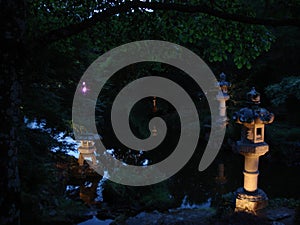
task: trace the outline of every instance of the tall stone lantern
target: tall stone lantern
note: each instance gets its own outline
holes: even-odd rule
[[[268,198],[264,191],[258,188],[258,180],[259,170],[258,172],[259,157],[265,154],[269,149],[268,144],[264,142],[264,128],[266,124],[272,123],[274,119],[274,115],[263,108],[259,107],[260,101],[260,95],[253,86],[251,91],[247,93],[248,106],[239,110],[240,111],[234,113],[233,118],[235,122],[243,125],[241,133],[241,140],[237,142],[237,151],[245,157],[244,170],[243,172],[244,176],[244,188],[239,188],[236,192],[236,211],[247,211],[255,213],[258,210],[267,206],[268,202]]]

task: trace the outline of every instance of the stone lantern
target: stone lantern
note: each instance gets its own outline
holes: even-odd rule
[[[226,101],[229,100],[228,89],[231,85],[230,83],[226,81],[226,75],[222,72],[220,75],[220,81],[216,82],[215,87],[219,88],[218,93],[216,96],[216,100],[219,101],[219,117],[218,117],[216,122],[218,126],[222,129],[224,129],[226,126],[228,122],[228,119],[226,115]],[[204,124],[205,132],[205,139],[208,140],[209,138],[209,134],[211,130],[211,125],[206,124],[205,126]]]
[[[219,87],[219,91],[216,97],[216,98],[219,102],[219,117],[220,115],[219,121],[224,128],[227,124],[228,119],[226,115],[226,101],[229,100],[228,89],[231,85],[230,83],[226,81],[226,75],[223,73],[221,73],[220,76],[220,80],[221,81],[217,82],[217,87]]]
[[[90,158],[92,161],[93,165],[95,165],[97,164],[96,155],[95,156],[96,149],[94,140],[97,138],[99,138],[92,134],[84,134],[79,137],[80,143],[80,145],[78,149],[79,153],[80,153],[79,156],[78,162],[81,167],[84,163],[84,161],[86,158]]]
[[[240,111],[234,113],[233,118],[235,122],[243,125],[241,135],[241,140],[237,142],[237,149],[240,154],[244,155],[245,159],[244,170],[244,188],[239,188],[236,192],[236,211],[247,211],[254,212],[265,207],[268,202],[268,197],[262,190],[257,188],[259,171],[258,172],[259,157],[265,154],[269,149],[268,144],[264,142],[264,126],[267,124],[272,123],[274,119],[274,115],[263,108],[259,107],[260,101],[260,95],[253,86],[251,91],[247,93],[248,106],[239,110]]]

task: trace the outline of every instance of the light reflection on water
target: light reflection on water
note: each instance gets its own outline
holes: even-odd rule
[[[114,221],[110,219],[104,220],[100,220],[96,217],[94,215],[93,218],[78,224],[79,225],[108,225],[112,222]]]
[[[191,203],[188,201],[188,197],[189,196],[185,195],[180,206],[181,207],[179,207],[175,209],[170,209],[167,211],[171,212],[175,212],[179,210],[188,209],[206,209],[210,208],[212,199],[210,198],[205,202],[201,204]]]
[[[183,199],[183,197],[187,195],[192,204],[202,204],[210,198],[214,198],[216,193],[223,194],[236,191],[236,189],[243,186],[243,176],[244,158],[241,156],[228,151],[221,151],[217,159],[206,171],[199,173],[185,174],[181,180],[177,183],[175,188],[176,192],[171,194],[176,198]],[[299,193],[300,183],[296,181],[299,179],[299,172],[300,166],[287,167],[287,166],[266,161],[262,158],[260,161],[259,187],[265,191],[270,198],[284,197],[291,198],[299,198]],[[94,201],[99,202],[103,202],[102,190],[103,192],[103,185],[108,178],[109,180],[109,174],[105,173],[103,178],[99,180],[94,194],[96,198]],[[218,166],[220,161],[224,164],[225,170],[226,181],[223,185],[216,182],[216,176],[218,176]]]

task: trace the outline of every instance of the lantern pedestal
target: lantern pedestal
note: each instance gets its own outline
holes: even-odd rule
[[[268,204],[268,198],[264,191],[260,189],[258,189],[254,192],[248,192],[243,188],[239,188],[236,192],[236,206],[235,211],[244,211],[255,212],[266,207]]]
[[[259,172],[258,168],[259,164],[259,157],[265,154],[269,150],[269,146],[265,142],[259,143],[244,143],[240,140],[237,144],[238,152],[243,155],[244,155],[245,159],[244,168],[243,175],[244,173],[244,188],[239,188],[236,192],[236,206],[235,211],[243,211],[254,212],[254,213],[258,210],[265,208],[268,204],[268,198],[264,191],[258,188],[258,178]]]

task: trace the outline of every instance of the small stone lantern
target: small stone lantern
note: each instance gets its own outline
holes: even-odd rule
[[[79,153],[80,151],[78,162],[81,167],[84,163],[84,160],[89,157],[92,161],[93,165],[95,165],[97,164],[96,155],[95,156],[96,149],[94,140],[97,138],[95,135],[89,134],[83,134],[85,135],[81,135],[79,139],[80,141],[80,145],[78,149]]]
[[[215,87],[218,88],[218,93],[216,96],[216,100],[219,101],[219,116],[217,119],[216,123],[221,129],[225,129],[225,128],[228,123],[228,119],[226,113],[226,101],[229,100],[228,89],[231,85],[231,83],[226,81],[226,75],[222,72],[220,75],[220,81],[216,82]],[[205,126],[204,124],[205,132],[205,139],[208,140],[209,138],[209,134],[211,130],[211,125],[206,124]]]
[[[260,95],[253,86],[251,91],[247,93],[248,106],[241,109],[233,115],[233,119],[235,122],[243,125],[241,135],[241,140],[237,142],[237,149],[240,154],[244,155],[245,159],[244,170],[244,188],[239,188],[236,192],[236,211],[244,211],[255,212],[258,210],[266,207],[268,202],[268,197],[262,190],[257,188],[259,171],[258,172],[259,157],[265,154],[269,149],[268,144],[264,142],[264,126],[267,124],[272,123],[274,119],[274,115],[263,108],[259,108],[260,100]]]
[[[221,125],[225,127],[227,124],[228,119],[226,115],[226,101],[229,100],[228,89],[231,85],[230,83],[226,81],[226,75],[222,72],[220,75],[220,80],[221,81],[217,82],[217,87],[219,87],[219,91],[216,97],[216,98],[219,102],[219,117],[220,115],[219,121],[221,124]]]

